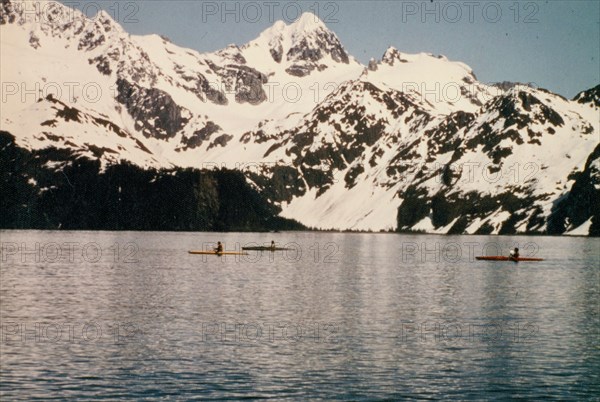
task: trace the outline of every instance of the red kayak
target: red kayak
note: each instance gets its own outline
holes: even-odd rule
[[[474,257],[478,260],[499,261],[542,261],[545,259],[539,258],[533,258],[523,257],[513,258],[505,256],[476,256],[478,257]]]

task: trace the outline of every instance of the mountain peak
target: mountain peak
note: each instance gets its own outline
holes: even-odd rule
[[[293,22],[288,25],[284,21],[280,20],[276,21],[273,25],[262,32],[260,36],[271,40],[275,38],[281,39],[288,38],[291,40],[298,39],[311,34],[316,31],[321,31],[327,34],[333,34],[319,18],[314,14],[309,12],[305,12]]]
[[[289,25],[282,21],[277,21],[274,25],[262,32],[258,38],[244,46],[245,49],[256,47],[268,49],[272,58],[276,63],[285,65],[287,73],[296,76],[305,76],[316,70],[322,71],[327,68],[329,63],[335,63],[350,64],[350,59],[336,35],[314,14],[310,12],[305,12],[295,21]]]
[[[600,107],[600,85],[598,85],[593,88],[583,91],[576,95],[573,100],[579,103],[584,104],[590,104],[590,106]]]
[[[298,19],[288,26],[295,31],[306,32],[313,31],[319,29],[324,29],[328,30],[326,26],[320,18],[314,14],[310,12],[304,12]]]
[[[278,32],[282,32],[287,28],[287,24],[284,21],[280,20],[279,20],[274,23],[274,25],[269,29],[266,30],[269,31]]]
[[[385,52],[382,57],[381,61],[391,66],[395,65],[396,60],[402,62],[401,53],[394,46],[390,46]]]
[[[95,18],[96,19],[101,23],[107,25],[118,25],[116,21],[113,18],[108,12],[104,10],[99,10]]]

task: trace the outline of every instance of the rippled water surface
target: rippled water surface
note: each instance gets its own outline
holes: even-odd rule
[[[1,400],[64,399],[217,399],[264,398],[304,400],[327,399],[397,399],[410,398],[491,400],[512,398],[576,400],[597,398],[600,393],[599,240],[585,238],[441,236],[382,234],[289,233],[257,234],[1,231],[2,255],[0,278],[1,315],[0,394]],[[191,255],[186,251],[208,247],[206,243],[221,240],[232,252],[251,242],[266,243],[272,240],[293,250],[224,257]],[[473,255],[505,253],[516,244],[523,254],[546,258],[542,263],[476,262]]]

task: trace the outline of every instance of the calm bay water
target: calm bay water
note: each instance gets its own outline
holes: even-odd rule
[[[0,274],[0,400],[63,399],[216,399],[265,398],[307,400],[324,399],[400,399],[407,398],[495,400],[511,398],[576,400],[597,398],[600,393],[600,240],[583,238],[401,235],[393,234],[278,233],[174,233],[1,231],[2,255]],[[206,248],[218,239],[232,252],[252,242],[286,245],[293,250],[224,257],[189,255],[188,250]],[[505,254],[516,245],[523,254],[546,258],[542,263],[476,262],[472,256]]]

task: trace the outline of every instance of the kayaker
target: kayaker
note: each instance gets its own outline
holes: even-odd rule
[[[218,240],[217,247],[215,248],[215,252],[218,253],[222,253],[223,251],[223,246],[221,242],[219,241]]]
[[[515,260],[519,258],[519,248],[515,248],[514,250],[511,250],[510,254],[510,258]]]

